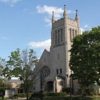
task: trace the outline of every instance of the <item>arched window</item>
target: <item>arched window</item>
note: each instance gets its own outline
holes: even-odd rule
[[[61,42],[63,42],[63,30],[61,28]]]
[[[57,47],[60,43],[61,45],[63,41],[63,30],[61,29],[57,30],[55,32],[55,38],[54,36],[55,40],[54,38],[55,44]]]
[[[74,29],[72,29],[72,40],[74,37]]]
[[[72,33],[70,28],[69,30],[70,38],[70,42],[72,39]]]
[[[58,37],[57,35],[58,41],[58,45],[60,41],[60,33],[58,29]]]
[[[55,31],[55,46],[57,43],[57,31]]]
[[[50,69],[46,66],[44,66],[41,71],[41,73],[44,78],[48,76],[50,73]]]

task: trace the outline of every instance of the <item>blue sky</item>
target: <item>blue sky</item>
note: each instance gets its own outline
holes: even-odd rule
[[[22,50],[27,48],[31,48],[35,50],[38,58],[40,57],[45,47],[48,51],[50,46],[51,30],[51,14],[53,10],[55,13],[56,19],[58,19],[62,17],[63,15],[63,9],[65,4],[68,12],[68,16],[73,19],[75,18],[75,10],[78,10],[78,13],[80,21],[80,27],[82,31],[86,30],[90,30],[92,27],[96,27],[100,25],[100,0],[0,0],[0,57],[3,58],[7,59],[10,54],[10,52],[15,50],[18,48],[20,48]]]

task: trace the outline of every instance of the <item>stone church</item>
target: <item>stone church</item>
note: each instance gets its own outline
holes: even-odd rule
[[[80,34],[79,18],[78,16],[77,9],[76,12],[75,19],[68,18],[68,15],[65,4],[64,7],[63,18],[57,20],[55,19],[54,10],[52,13],[52,21],[51,38],[51,44],[50,51],[48,51],[45,49],[39,60],[37,65],[34,70],[34,72],[36,76],[36,82],[33,87],[33,91],[36,92],[40,91],[53,92],[63,92],[61,91],[65,88],[72,87],[75,93],[76,92],[77,92],[79,86],[77,80],[71,80],[72,78],[70,77],[71,73],[70,66],[69,67],[70,54],[69,50],[70,50],[72,42],[72,40],[76,35]]]

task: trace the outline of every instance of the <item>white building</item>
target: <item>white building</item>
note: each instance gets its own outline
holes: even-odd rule
[[[63,18],[59,19],[60,20],[55,20],[54,12],[52,12],[52,21],[51,38],[51,43],[50,52],[46,50],[45,49],[34,71],[37,73],[36,82],[36,84],[34,84],[33,90],[37,92],[37,91],[41,91],[56,92],[61,92],[63,88],[71,87],[70,86],[70,75],[71,73],[69,63],[70,57],[70,53],[69,51],[71,47],[72,41],[72,40],[76,35],[80,34],[79,17],[78,19],[77,9],[76,12],[75,19],[72,19],[68,18],[67,10],[65,5],[64,8]],[[74,92],[77,92],[78,86],[78,84],[76,80],[73,80],[72,82],[72,86],[74,90]]]

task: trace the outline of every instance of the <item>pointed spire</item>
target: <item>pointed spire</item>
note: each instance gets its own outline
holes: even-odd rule
[[[67,15],[66,5],[64,5],[64,11],[63,16],[66,17]]]
[[[78,17],[78,10],[76,10],[76,14],[75,19],[76,20],[80,19]]]
[[[79,29],[80,26],[78,14],[78,10],[76,10],[76,14],[75,19],[77,21],[77,25]],[[79,30],[78,28],[78,33],[80,33],[80,29]]]
[[[54,23],[55,22],[54,11],[52,11],[52,23]]]

